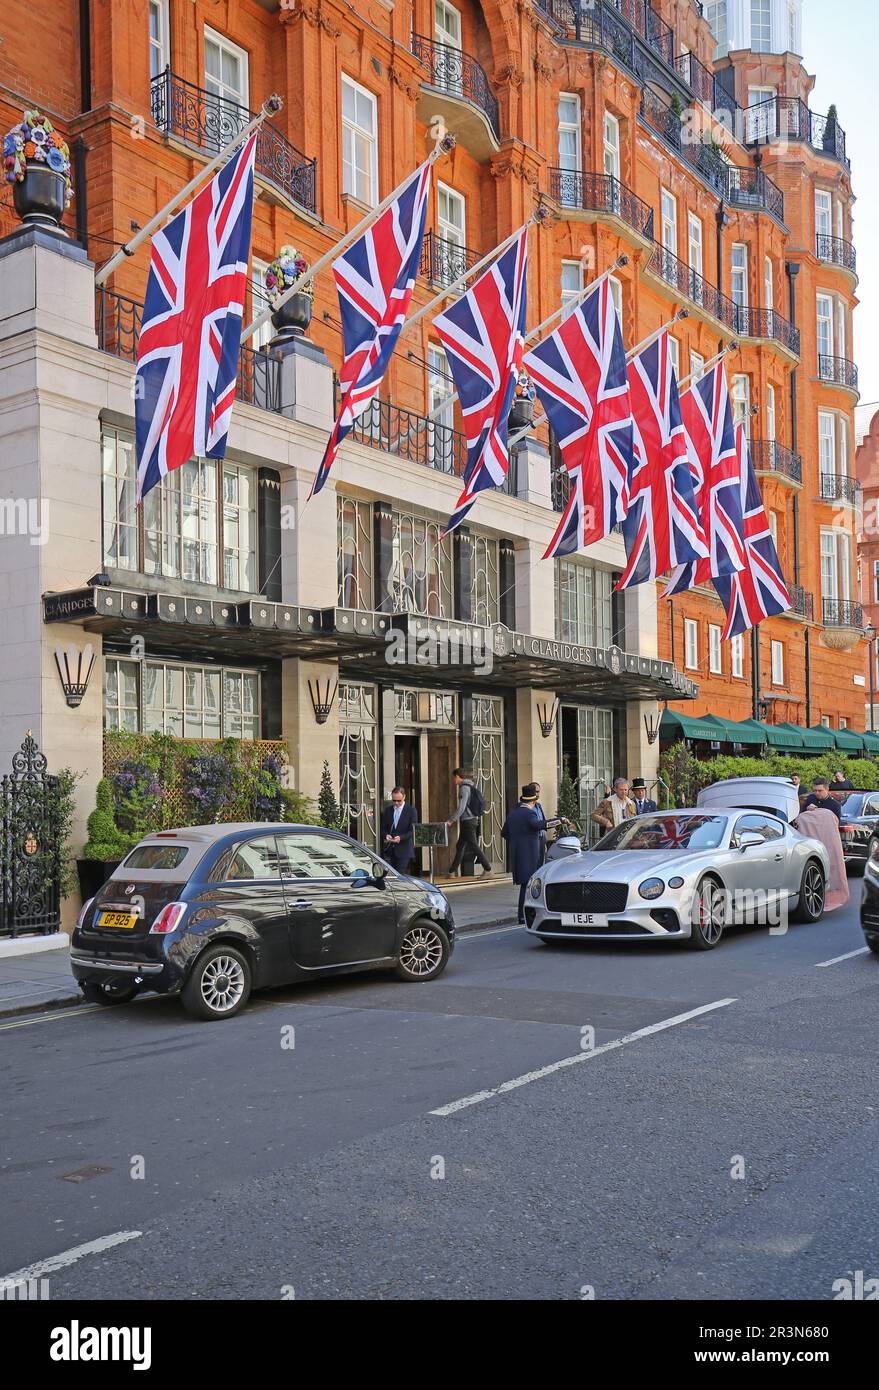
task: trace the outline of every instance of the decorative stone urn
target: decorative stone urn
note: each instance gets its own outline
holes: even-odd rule
[[[275,342],[288,340],[293,337],[304,336],[309,326],[312,314],[313,299],[310,293],[299,291],[272,313],[271,320],[276,332]]]

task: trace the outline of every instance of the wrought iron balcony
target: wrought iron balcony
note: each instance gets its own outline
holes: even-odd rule
[[[670,145],[677,154],[690,165],[720,197],[727,195],[729,166],[716,145],[707,144],[700,140],[685,137],[682,114],[652,88],[646,86],[641,93],[640,114],[643,120]]]
[[[551,460],[550,475],[550,493],[552,509],[558,513],[563,513],[568,503],[571,493],[571,479],[559,455]]]
[[[850,600],[839,600],[823,598],[822,603],[822,620],[825,627],[842,627],[861,630],[864,626],[864,615],[862,605]]]
[[[802,484],[802,464],[800,456],[791,449],[775,440],[758,439],[749,441],[750,453],[755,471],[773,473],[798,484]]]
[[[849,242],[841,238],[819,233],[816,237],[816,255],[818,259],[841,267],[855,274],[856,270],[856,252],[854,246]]]
[[[110,291],[102,286],[96,290],[96,330],[100,350],[134,363],[137,358],[138,342],[143,312],[143,304]],[[278,413],[282,412],[280,360],[269,353],[243,346],[239,350],[238,372],[236,386],[236,399],[260,408]],[[289,408],[295,403],[290,400],[284,403]]]
[[[738,306],[730,299],[688,266],[669,250],[657,244],[647,265],[648,270],[659,277],[705,312],[721,322],[733,333],[738,333]]]
[[[463,476],[467,458],[466,436],[449,425],[441,424],[385,401],[374,400],[367,411],[356,420],[350,437],[365,445],[450,475]]]
[[[800,331],[776,311],[739,305],[737,309],[737,332],[743,337],[774,340],[790,352],[798,356],[800,352]]]
[[[729,166],[727,170],[726,198],[731,205],[744,208],[765,209],[782,222],[784,221],[784,196],[780,188],[762,170]]]
[[[855,505],[860,499],[860,484],[856,477],[849,475],[836,474],[821,472],[819,478],[820,499],[826,501],[841,501]]]
[[[733,117],[738,109],[738,104],[733,96],[722,86],[713,73],[704,66],[693,52],[680,53],[674,62],[675,69],[691,89],[698,100],[702,101],[711,112],[724,111]]]
[[[615,215],[649,241],[653,239],[654,211],[629,188],[611,175],[574,171],[552,168],[550,172],[550,192],[564,208],[573,208]]]
[[[807,591],[800,584],[788,585],[791,602],[790,613],[808,621],[814,621],[814,598],[812,593]]]
[[[491,90],[486,73],[476,59],[451,45],[444,44],[420,35],[412,35],[412,52],[429,71],[428,85],[450,96],[462,99],[477,107],[487,119],[497,140],[500,140],[499,105]]]
[[[153,78],[151,85],[151,105],[153,120],[164,134],[178,138],[188,146],[215,154],[252,120],[254,113],[242,106],[202,89],[167,70]],[[309,212],[316,213],[316,159],[310,160],[290,143],[267,119],[258,130],[255,159],[256,173],[289,199]]]
[[[859,388],[858,383],[858,367],[848,359],[819,353],[818,360],[818,375],[824,383],[842,386],[857,392]]]
[[[806,103],[797,97],[777,96],[747,108],[746,137],[750,143],[765,143],[778,138],[805,142],[818,151],[840,161],[847,168],[851,167],[847,156],[845,133],[835,117],[821,116],[811,112]]]
[[[476,264],[481,257],[481,253],[439,236],[432,230],[428,230],[423,242],[420,269],[420,274],[432,284],[441,287],[448,286]]]

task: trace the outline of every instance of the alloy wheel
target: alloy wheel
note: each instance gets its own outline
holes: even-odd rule
[[[443,942],[437,932],[430,927],[418,926],[410,929],[403,939],[400,951],[400,964],[407,974],[416,977],[423,977],[432,973],[441,963],[443,956]]]
[[[806,902],[806,906],[810,916],[815,919],[819,917],[823,910],[825,894],[824,878],[819,869],[813,864],[808,867],[804,877],[803,890]]]
[[[725,917],[723,903],[723,895],[713,884],[707,884],[699,894],[697,909],[699,926],[707,943],[713,945],[720,941],[725,924]]]
[[[245,988],[245,974],[240,962],[233,957],[225,955],[218,955],[211,959],[204,968],[200,983],[201,996],[209,1009],[215,1013],[224,1013],[233,1009],[241,999]]]

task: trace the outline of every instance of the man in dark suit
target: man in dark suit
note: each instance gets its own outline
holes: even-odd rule
[[[529,783],[522,787],[522,793],[517,807],[509,813],[502,828],[501,835],[508,843],[510,868],[513,881],[519,888],[517,918],[519,925],[525,925],[524,908],[526,885],[543,861],[543,844],[547,823],[542,811],[536,809],[540,790],[535,783]]]
[[[418,822],[417,813],[413,807],[406,804],[406,793],[402,787],[398,786],[392,790],[390,804],[384,807],[381,816],[381,829],[382,855],[389,864],[402,873],[407,873],[415,854],[414,830]]]
[[[656,801],[648,797],[646,785],[644,778],[636,777],[632,784],[632,794],[638,815],[657,811],[657,805]]]

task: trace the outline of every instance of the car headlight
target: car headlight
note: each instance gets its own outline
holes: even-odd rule
[[[639,885],[639,894],[646,899],[654,899],[660,896],[665,890],[665,885],[662,879],[656,878],[651,878],[646,880]]]
[[[533,878],[529,886],[529,891],[532,898],[536,900],[540,898],[542,894],[542,881],[538,878]]]
[[[684,883],[684,879],[678,875],[669,879],[668,883],[668,887],[675,889],[681,888]]]
[[[444,912],[448,910],[448,902],[444,895],[438,890],[428,890],[427,895],[428,901],[435,907]]]

